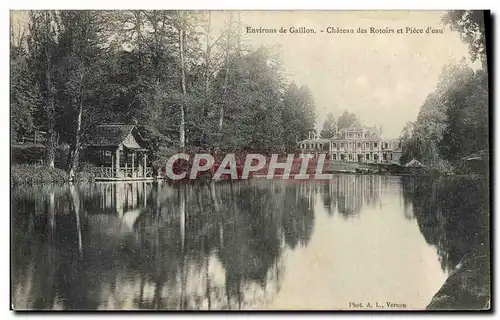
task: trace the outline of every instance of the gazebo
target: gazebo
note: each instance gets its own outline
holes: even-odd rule
[[[415,159],[412,159],[411,161],[406,164],[405,163],[405,167],[416,168],[426,168],[429,167],[423,164],[419,161]]]
[[[147,166],[147,154],[148,152],[147,145],[135,125],[117,124],[103,124],[97,126],[93,131],[88,144],[86,146],[85,159],[94,166],[93,171],[96,176],[96,180],[139,180],[152,178],[152,168]]]
[[[429,168],[428,166],[423,164],[419,161],[415,159],[413,159],[404,165],[405,171],[406,173],[415,174],[424,174],[429,172]]]

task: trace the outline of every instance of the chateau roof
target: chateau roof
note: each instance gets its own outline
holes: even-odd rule
[[[329,143],[330,141],[330,139],[325,139],[319,138],[321,139],[306,139],[298,142],[299,144],[302,143]]]

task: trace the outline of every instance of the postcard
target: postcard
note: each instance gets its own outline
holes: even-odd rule
[[[489,69],[491,46],[490,11],[257,11],[109,10],[35,10],[10,12],[11,307],[12,311],[97,310],[295,310],[372,311],[491,310]]]

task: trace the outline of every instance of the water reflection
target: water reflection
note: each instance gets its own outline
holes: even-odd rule
[[[348,299],[364,298],[361,292],[369,291],[370,281],[361,282],[350,277],[357,264],[391,263],[415,248],[415,259],[429,265],[440,263],[447,271],[470,246],[459,247],[472,239],[477,244],[488,231],[483,226],[484,221],[471,229],[455,226],[464,220],[470,225],[477,215],[446,214],[450,210],[476,210],[474,201],[483,202],[484,198],[449,197],[450,192],[443,191],[437,199],[435,188],[443,188],[457,195],[461,185],[402,179],[398,177],[341,175],[328,182],[309,181],[297,182],[257,180],[234,183],[215,183],[200,185],[170,185],[166,183],[98,183],[90,185],[73,186],[17,188],[12,191],[12,280],[13,302],[16,309],[236,309],[263,308],[346,308]],[[385,232],[388,223],[406,232],[390,233],[379,256],[363,249],[364,254],[353,256],[354,248],[364,248],[374,241],[374,236]],[[409,300],[416,294],[424,296],[414,307],[423,307],[443,281],[446,271],[436,271],[428,293],[423,294],[418,288],[405,288]],[[437,247],[438,253],[421,256],[422,247]],[[419,274],[402,272],[399,279],[406,282],[408,276],[418,280]],[[396,237],[406,237],[399,247],[389,247]],[[368,268],[367,273],[375,276],[383,270]],[[383,293],[384,286],[373,283],[373,289]],[[308,285],[310,301],[302,298]],[[340,297],[346,292],[347,285],[352,296]],[[304,267],[309,262],[314,269]],[[469,231],[476,232],[471,239]],[[479,186],[475,191],[484,192]],[[339,256],[343,261],[332,259]]]
[[[489,245],[489,236],[490,232],[489,223],[489,191],[488,180],[481,177],[467,177],[443,178],[435,180],[419,177],[403,177],[403,193],[405,205],[405,212],[409,219],[415,219],[427,243],[437,247],[442,269],[446,271],[454,269],[463,257],[472,254],[489,256],[490,252]]]

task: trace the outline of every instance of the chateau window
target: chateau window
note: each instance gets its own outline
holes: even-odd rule
[[[360,148],[361,150],[361,143],[358,142],[357,146],[359,150]]]
[[[337,159],[337,155],[336,154],[332,154],[332,160],[337,160],[336,157]]]
[[[377,149],[378,144],[376,141],[374,144],[375,149],[376,147]]]
[[[366,160],[370,160],[370,154],[366,154]]]
[[[332,145],[335,150],[337,147],[336,143],[333,143]]]

